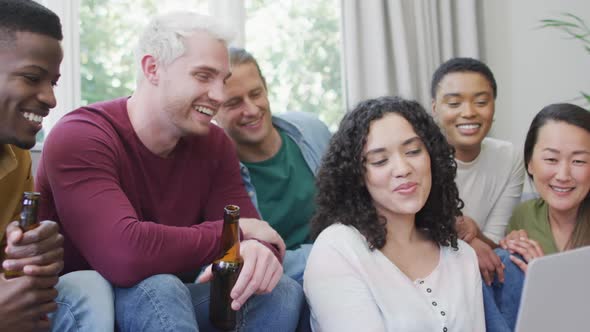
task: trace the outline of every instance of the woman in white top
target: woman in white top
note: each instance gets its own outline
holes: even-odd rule
[[[311,323],[314,331],[485,331],[481,282],[476,256],[472,248],[457,238],[453,225],[462,205],[454,181],[456,167],[451,148],[432,119],[418,103],[395,97],[384,97],[363,102],[345,116],[331,142],[318,175],[317,213],[312,220],[312,234],[317,237],[308,261],[304,278],[304,288],[311,310]]]
[[[497,274],[499,281],[503,281],[503,266],[499,257],[492,249],[499,247],[497,243],[503,236],[513,209],[520,201],[524,179],[524,169],[521,154],[510,142],[486,137],[492,126],[495,110],[495,99],[497,95],[497,85],[493,74],[486,64],[478,60],[470,58],[453,58],[442,64],[434,73],[431,84],[432,111],[448,141],[455,149],[455,157],[458,165],[456,181],[460,196],[464,203],[463,216],[459,218],[457,225],[460,238],[469,243],[476,252],[484,281],[489,285]]]

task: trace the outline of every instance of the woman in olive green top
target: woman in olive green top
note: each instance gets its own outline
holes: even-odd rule
[[[522,244],[520,238],[533,239],[537,243],[541,250],[545,255],[559,252],[554,240],[548,216],[549,207],[546,201],[541,198],[537,198],[526,201],[516,208],[510,220],[507,230],[508,235],[501,243],[505,249],[509,249],[508,243],[512,240],[517,241],[516,245]]]
[[[507,231],[508,235],[499,244],[503,249],[495,250],[505,266],[505,277],[502,284],[496,279],[491,286],[485,285],[483,289],[487,331],[513,331],[516,320],[523,283],[528,264],[533,259],[549,254],[572,249],[590,244],[590,112],[578,106],[570,104],[553,104],[542,109],[533,119],[525,140],[524,157],[526,171],[534,183],[540,197],[520,204],[514,211],[509,223]]]
[[[537,257],[583,246],[590,244],[590,113],[579,106],[568,104],[553,104],[544,108],[533,120],[525,141],[525,166],[541,198],[525,202],[516,208],[510,221],[508,229],[508,235],[500,244],[511,252],[520,254],[524,260],[511,255],[511,260],[526,272],[527,262]]]

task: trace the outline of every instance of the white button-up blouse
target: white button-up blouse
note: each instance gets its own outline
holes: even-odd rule
[[[482,293],[482,282],[475,253],[469,245],[459,240],[458,250],[448,247],[441,247],[439,264],[425,279],[411,280],[378,250],[371,251],[365,238],[355,227],[336,224],[328,227],[321,233],[315,242],[307,263],[304,278],[304,289],[311,311],[311,324],[314,331],[336,332],[355,331],[387,331],[422,332],[427,331],[456,332],[474,332],[485,331],[484,311]]]

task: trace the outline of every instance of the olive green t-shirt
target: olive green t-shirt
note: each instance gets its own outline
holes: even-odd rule
[[[540,198],[523,202],[518,206],[515,209],[510,220],[506,234],[514,230],[525,230],[530,238],[538,242],[546,255],[559,252],[555,243],[553,235],[550,226],[548,216],[548,206],[544,200]]]
[[[277,128],[282,140],[281,148],[276,155],[265,161],[253,163],[243,162],[249,171],[252,183],[256,190],[258,205],[262,218],[268,222],[283,238],[288,249],[295,249],[300,245],[309,241],[309,222],[315,210],[314,198],[315,194],[315,178],[296,143],[281,130]]]

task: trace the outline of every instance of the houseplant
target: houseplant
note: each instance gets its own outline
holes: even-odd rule
[[[557,29],[565,33],[569,38],[579,41],[590,56],[590,29],[583,19],[571,13],[562,13],[558,18],[541,20],[541,28],[552,28]],[[586,106],[590,105],[590,94],[586,92],[581,92],[581,98],[585,100]]]

